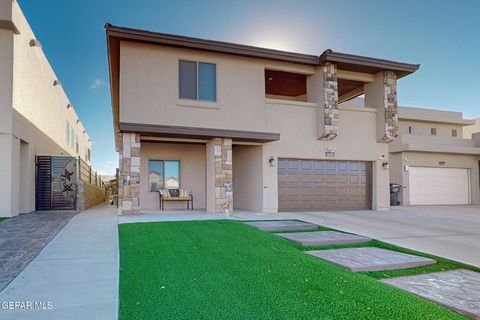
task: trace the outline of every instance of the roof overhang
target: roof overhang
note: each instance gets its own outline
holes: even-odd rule
[[[264,59],[297,64],[316,66],[323,65],[327,62],[337,63],[338,69],[361,73],[374,74],[380,71],[387,70],[395,72],[399,78],[414,72],[419,68],[419,64],[410,64],[342,53],[327,50],[319,56],[276,50],[212,40],[208,40],[168,34],[115,26],[107,23],[105,27],[107,40],[107,51],[109,66],[110,84],[113,118],[116,142],[118,146],[119,120],[119,83],[120,61],[120,41],[126,41],[181,48],[213,52],[223,54],[234,55],[258,59]],[[347,95],[350,99],[363,93],[363,84]]]
[[[280,133],[263,132],[223,129],[216,129],[192,127],[144,124],[130,123],[119,123],[119,128],[121,132],[136,132],[146,136],[173,138],[211,139],[216,137],[229,138],[239,141],[260,142],[270,142],[280,140]]]

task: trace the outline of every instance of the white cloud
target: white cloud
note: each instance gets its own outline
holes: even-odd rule
[[[94,92],[95,93],[101,88],[106,86],[106,82],[103,80],[98,78],[93,81],[93,82],[90,86],[90,91]]]
[[[114,161],[104,161],[106,162],[102,162],[95,164],[94,165],[94,170],[96,167],[98,174],[105,175],[115,175],[116,169],[118,167],[118,163]]]

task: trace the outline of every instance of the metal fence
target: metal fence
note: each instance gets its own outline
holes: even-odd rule
[[[87,164],[84,160],[78,158],[79,162],[79,176],[80,180],[91,184],[101,188],[105,188],[105,184],[102,180],[100,175],[95,171],[93,171],[91,166]]]

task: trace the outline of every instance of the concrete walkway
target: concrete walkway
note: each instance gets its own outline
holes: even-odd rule
[[[387,211],[360,211],[328,212],[294,212],[290,213],[284,212],[278,213],[278,218],[290,219],[294,218],[361,235],[377,239],[396,245],[436,255],[480,267],[480,206],[426,206],[424,207],[394,207]]]
[[[0,223],[0,291],[6,287],[41,251],[69,221],[76,213],[71,211],[57,211],[55,212],[43,212],[24,214],[8,219]]]
[[[100,206],[79,214],[72,219],[43,250],[0,294],[0,319],[98,319],[118,319],[118,236],[117,225],[118,219],[113,206]],[[5,308],[7,302],[19,302],[36,304],[44,308],[34,310],[30,309],[22,309],[10,310]]]

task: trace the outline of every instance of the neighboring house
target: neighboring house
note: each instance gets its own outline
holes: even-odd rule
[[[405,107],[398,107],[399,123],[399,137],[389,145],[390,159],[390,180],[403,186],[400,196],[401,205],[433,205],[456,204],[480,204],[479,185],[480,134],[469,135],[468,139],[464,139],[464,129],[474,124],[474,120],[464,120],[461,112],[455,112]]]
[[[166,185],[175,181],[181,188],[190,190],[195,198],[195,208],[221,213],[226,209],[263,211],[267,212],[305,210],[366,209],[389,209],[388,143],[397,136],[397,79],[417,71],[419,65],[409,64],[328,51],[319,56],[279,51],[236,44],[163,34],[106,25],[106,29],[116,149],[120,154],[119,175],[119,214],[135,214],[147,209],[159,209],[159,197],[155,187],[159,178],[154,172],[165,172]],[[366,107],[358,108],[340,103],[365,94]],[[167,208],[185,204],[168,204]]]
[[[50,66],[39,42],[34,35],[17,2],[10,0],[0,0],[0,145],[3,155],[0,170],[0,216],[12,216],[22,213],[35,211],[35,160],[36,155],[53,156],[78,156],[90,165],[91,143],[87,132],[66,95],[59,80]]]
[[[463,138],[468,139],[472,139],[472,135],[476,133],[480,132],[480,119],[475,119],[473,125],[470,125],[463,127]]]

